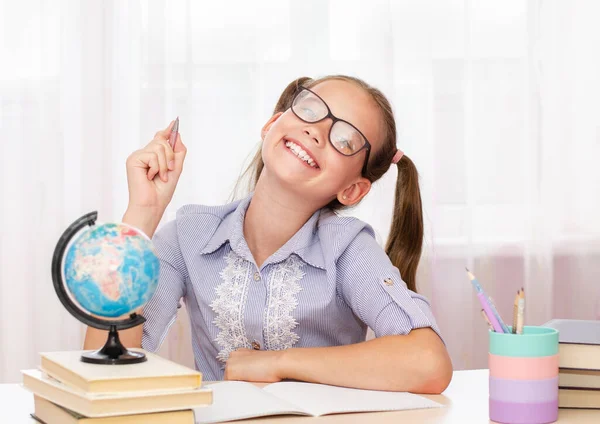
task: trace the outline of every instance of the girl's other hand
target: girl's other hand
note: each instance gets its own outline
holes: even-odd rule
[[[281,381],[283,378],[279,365],[283,351],[276,351],[254,350],[242,348],[231,352],[226,364],[224,376],[224,380],[234,380],[254,382],[267,382],[271,383]]]

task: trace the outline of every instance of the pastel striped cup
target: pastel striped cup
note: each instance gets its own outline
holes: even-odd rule
[[[556,422],[558,414],[558,331],[551,328],[532,326],[525,326],[522,334],[489,332],[489,417],[493,422],[511,424],[540,424]]]

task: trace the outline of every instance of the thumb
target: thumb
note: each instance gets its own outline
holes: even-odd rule
[[[180,133],[177,134],[177,139],[175,144],[173,152],[177,155],[182,153],[184,156],[187,151],[187,147],[183,144]]]
[[[174,153],[174,170],[180,173],[182,170],[184,161],[187,153],[187,148],[182,141],[180,134],[178,132],[177,139],[175,144]]]
[[[172,120],[166,128],[158,132],[164,137],[164,138],[169,139],[175,120]]]

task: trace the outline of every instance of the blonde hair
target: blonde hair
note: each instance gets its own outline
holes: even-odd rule
[[[423,226],[422,205],[417,171],[413,162],[404,154],[397,164],[398,174],[395,192],[395,203],[391,227],[385,250],[393,265],[398,268],[409,289],[416,291],[416,272],[421,255],[423,239]],[[380,149],[371,153],[364,177],[373,183],[382,177],[389,168],[396,151],[396,123],[390,103],[382,92],[357,78],[343,75],[333,75],[315,79],[305,77],[299,78],[289,84],[280,96],[272,114],[286,111],[290,108],[294,97],[302,87],[310,88],[326,80],[340,80],[355,84],[367,92],[379,107],[384,125],[383,143]],[[239,179],[235,191],[239,191],[239,186],[244,179],[248,179],[248,192],[253,191],[264,167],[261,143],[254,157]],[[336,199],[326,206],[334,210],[339,210],[344,206]]]

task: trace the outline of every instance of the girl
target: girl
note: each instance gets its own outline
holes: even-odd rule
[[[161,265],[159,285],[151,301],[144,308],[145,326],[121,332],[125,344],[155,351],[161,344],[183,298],[190,316],[195,363],[206,381],[223,379],[269,382],[289,379],[360,388],[423,393],[440,393],[448,386],[453,369],[427,300],[416,293],[415,276],[423,240],[423,222],[417,172],[412,162],[396,148],[396,128],[391,106],[382,93],[359,79],[345,76],[330,76],[318,79],[299,78],[284,90],[269,121],[262,128],[262,146],[248,170],[253,177],[253,191],[245,199],[219,207],[188,205],[178,210],[176,219],[154,233],[164,211],[172,197],[183,166],[186,149],[179,136],[173,150],[168,142],[172,125],[157,134],[144,149],[134,152],[127,160],[129,203],[123,221],[144,230],[153,240]],[[385,253],[376,242],[372,228],[357,219],[338,216],[333,211],[358,204],[393,162],[398,168],[394,217]],[[98,348],[107,337],[98,330],[87,329],[85,349]],[[367,326],[373,329],[377,338],[365,342]]]

